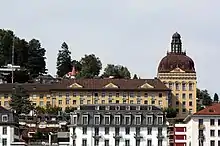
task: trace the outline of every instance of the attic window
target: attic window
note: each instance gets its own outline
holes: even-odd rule
[[[213,109],[209,109],[209,112],[214,112],[214,110]]]

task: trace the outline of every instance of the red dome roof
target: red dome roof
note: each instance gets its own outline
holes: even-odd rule
[[[179,68],[186,72],[190,73],[194,73],[195,72],[194,61],[184,53],[180,54],[174,53],[170,52],[172,53],[168,53],[167,56],[164,57],[160,62],[158,68],[158,73],[164,73],[169,72],[173,70],[178,67]]]

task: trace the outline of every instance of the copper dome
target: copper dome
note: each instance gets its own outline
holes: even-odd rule
[[[158,68],[158,73],[166,73],[171,71],[175,69],[175,68],[179,68],[186,72],[190,73],[194,73],[195,71],[194,62],[191,58],[187,56],[185,52],[182,51],[182,47],[181,38],[179,34],[177,33],[175,33],[172,38],[171,48],[171,52],[168,52],[166,56],[160,61]]]

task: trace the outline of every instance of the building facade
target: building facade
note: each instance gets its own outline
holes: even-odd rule
[[[195,113],[197,104],[196,103],[196,94],[197,82],[196,73],[193,60],[185,54],[187,53],[183,51],[182,46],[181,38],[180,34],[176,33],[172,36],[171,48],[171,52],[168,52],[166,56],[160,61],[158,68],[158,77],[166,86],[172,90],[172,107],[176,109],[178,114],[177,117],[181,119],[183,119],[190,113]]]
[[[180,124],[169,125],[168,129],[169,145],[170,146],[188,146],[187,143],[187,124],[182,123]]]
[[[187,142],[189,146],[216,146],[220,145],[220,103],[216,103],[211,106],[207,107],[204,109],[194,114],[188,118],[186,119],[187,123],[187,133],[188,137],[187,138]]]
[[[134,146],[167,146],[167,128],[165,114],[162,109],[155,106],[148,105],[126,104],[108,104],[104,105],[103,104],[99,105],[84,105],[80,106],[78,110],[71,114],[71,124],[69,125],[70,129],[70,145],[73,146]]]
[[[4,108],[0,106],[0,138],[0,146],[11,146],[11,144],[15,142],[19,142],[20,138],[19,127],[19,122],[18,117],[15,113]]]
[[[72,79],[62,80],[61,82],[52,84],[42,84],[38,83],[30,84],[22,84],[23,87],[29,92],[30,98],[34,106],[39,106],[46,107],[46,105],[49,105],[61,107],[64,109],[67,107],[76,107],[80,105],[87,104],[108,104],[112,103],[123,104],[141,104],[154,105],[159,106],[164,108],[168,107],[169,95],[171,90],[164,85],[159,79],[111,79],[106,79]],[[12,92],[15,88],[17,84],[0,84],[0,93],[2,97],[0,100],[1,105],[7,107],[9,106],[9,102]]]

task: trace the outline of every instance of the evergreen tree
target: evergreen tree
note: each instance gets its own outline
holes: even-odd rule
[[[70,57],[71,53],[69,50],[69,49],[68,45],[64,42],[61,47],[61,51],[60,49],[57,57],[57,74],[59,77],[63,77],[66,74],[72,70],[72,68],[71,55]]]
[[[45,74],[47,72],[45,59],[45,54],[46,50],[45,49],[41,47],[41,45],[39,41],[35,39],[33,39],[29,42],[28,59],[28,63],[27,67],[29,74],[31,78],[35,78],[39,76],[40,75]]]
[[[15,113],[22,114],[20,113],[28,114],[33,108],[33,107],[29,99],[29,96],[26,91],[22,86],[19,85],[12,90],[14,90],[12,94],[11,100],[9,104],[11,105],[9,106],[17,112]]]
[[[218,102],[219,100],[218,94],[216,92],[214,95],[214,102]]]
[[[135,73],[133,79],[138,79],[137,75]]]

